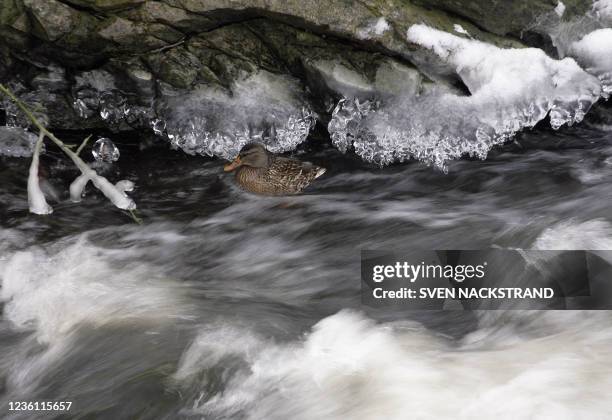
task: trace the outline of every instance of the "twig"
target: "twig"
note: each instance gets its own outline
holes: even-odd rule
[[[91,139],[92,135],[88,135],[90,136],[86,137],[78,148],[75,153],[76,153],[77,156],[81,154],[80,153],[86,145],[90,139]]]
[[[134,221],[136,223],[140,225],[144,224],[143,223],[143,219],[138,216],[136,210],[130,210],[128,211],[131,217]]]
[[[159,48],[147,51],[146,54],[153,54],[165,51],[166,50],[171,49],[180,45],[186,42],[186,37],[183,37],[183,38],[176,42]]]

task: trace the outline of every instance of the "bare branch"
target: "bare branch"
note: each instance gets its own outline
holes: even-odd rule
[[[91,138],[93,136],[91,135],[90,135],[86,137],[76,151],[76,155],[78,156]]]

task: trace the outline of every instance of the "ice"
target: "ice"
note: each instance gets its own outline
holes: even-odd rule
[[[593,10],[596,14],[598,18],[612,22],[612,0],[596,0],[593,6]]]
[[[115,145],[109,138],[99,138],[94,144],[92,149],[92,153],[96,161],[99,162],[111,163],[115,162],[119,159],[120,155],[119,149]]]
[[[108,181],[105,177],[98,175],[94,170],[89,168],[83,163],[80,167],[82,174],[73,181],[70,186],[70,197],[73,202],[80,202],[84,189],[89,181],[99,190],[118,208],[124,210],[136,210],[136,203],[125,194],[125,191],[130,191],[130,189],[126,189],[126,184],[121,181],[114,185]]]
[[[362,134],[360,121],[374,110],[375,104],[369,101],[360,102],[358,98],[352,100],[342,99],[333,111],[331,120],[328,127],[333,145],[341,151],[345,153],[354,141],[358,139]]]
[[[1,126],[0,129],[0,156],[19,157],[26,157],[31,156],[38,137],[32,133],[21,128]]]
[[[255,141],[265,144],[269,150],[275,153],[292,150],[306,139],[315,122],[315,115],[299,95],[303,91],[294,79],[262,71],[254,75],[234,83],[231,93],[207,87],[173,97],[168,97],[161,112],[162,118],[153,123],[154,130],[160,132],[165,129],[165,134],[174,146],[190,154],[197,154],[227,158],[233,158],[245,144]]]
[[[69,188],[70,195],[71,201],[77,203],[82,201],[82,197],[86,186],[89,181],[89,176],[82,174],[76,178],[71,184]]]
[[[88,119],[97,115],[112,128],[123,125],[139,128],[151,126],[151,121],[155,118],[152,104],[147,106],[131,104],[127,97],[115,85],[114,77],[109,73],[103,70],[95,70],[78,74],[75,78],[75,85],[72,92],[73,96],[72,105],[79,118]]]
[[[608,97],[612,92],[612,29],[610,28],[596,30],[586,35],[580,40],[572,44],[569,51],[569,55],[574,56],[589,72],[598,76],[601,81],[605,96]]]
[[[598,100],[602,92],[599,80],[581,69],[573,59],[554,60],[538,49],[504,49],[478,41],[467,39],[422,25],[413,25],[407,32],[408,40],[432,51],[457,73],[471,94],[463,96],[443,90],[432,90],[420,96],[400,95],[387,99],[376,107],[349,99],[342,100],[334,110],[329,130],[335,145],[343,151],[352,144],[356,153],[365,159],[382,165],[414,158],[446,170],[446,161],[468,155],[484,159],[493,146],[504,142],[522,129],[533,126],[548,115],[552,127],[556,129],[565,124],[580,122],[593,103]]]
[[[28,177],[27,185],[29,209],[30,212],[35,214],[42,215],[51,214],[53,211],[52,207],[48,205],[39,183],[38,171],[39,167],[39,156],[42,148],[44,136],[41,134],[38,138],[34,150]]]
[[[54,93],[43,90],[29,91],[22,83],[9,83],[7,87],[11,91],[23,102],[28,106],[34,116],[44,125],[49,125],[49,117],[44,111],[46,110],[45,103],[58,101],[58,95]],[[0,95],[0,108],[5,110],[6,118],[6,127],[12,127],[26,129],[32,126],[31,122],[10,98],[4,95]]]
[[[445,419],[467,420],[486,419],[512,420],[517,419],[610,419],[610,408],[606,397],[612,384],[609,360],[612,331],[609,314],[602,311],[591,313],[576,311],[545,311],[541,314],[519,313],[487,322],[485,315],[477,314],[477,327],[459,340],[452,340],[415,322],[403,321],[378,323],[362,314],[345,310],[322,319],[296,341],[276,340],[226,322],[204,328],[183,355],[172,378],[186,389],[197,387],[201,391],[185,402],[185,410],[200,418],[291,420],[310,420],[314,418],[329,420],[420,419],[424,420]],[[211,392],[209,372],[219,371],[227,378],[223,390]],[[587,395],[589,403],[582,403]]]
[[[115,186],[118,190],[122,192],[127,196],[124,192],[130,192],[134,190],[135,186],[134,182],[133,182],[129,180],[121,180],[116,183]]]

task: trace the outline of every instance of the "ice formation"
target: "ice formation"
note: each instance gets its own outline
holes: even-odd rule
[[[86,186],[89,181],[89,176],[82,174],[76,178],[71,184],[69,188],[70,195],[71,201],[76,203],[81,202],[84,190]]]
[[[521,129],[533,126],[548,115],[553,128],[580,122],[593,103],[599,99],[602,92],[598,79],[581,69],[573,59],[554,60],[537,48],[503,49],[478,41],[467,39],[422,25],[413,25],[407,32],[408,40],[430,50],[454,70],[470,91],[470,95],[464,96],[441,90],[433,90],[418,97],[397,95],[381,104],[346,99],[341,101],[333,112],[329,128],[333,143],[343,151],[352,145],[357,153],[366,160],[382,164],[414,158],[444,169],[446,161],[468,155],[484,159],[493,146],[504,142]]]
[[[51,214],[53,211],[52,207],[48,205],[39,183],[38,171],[39,165],[39,156],[42,148],[44,136],[41,134],[38,139],[35,146],[29,171],[29,175],[27,184],[29,211],[32,213],[42,215]]]
[[[609,97],[612,92],[612,28],[605,28],[593,31],[586,35],[581,39],[571,44],[568,54],[576,58],[580,64],[584,66],[587,71],[598,76],[601,82],[605,97]]]
[[[91,118],[97,115],[111,126],[118,126],[122,124],[141,127],[150,125],[155,116],[153,110],[153,102],[148,106],[137,105],[131,104],[121,91],[115,85],[115,80],[111,74],[103,70],[94,70],[87,72],[83,72],[75,77],[75,86],[73,90],[73,108],[81,118]]]
[[[583,16],[569,20],[563,20],[555,14],[546,14],[540,17],[534,25],[528,29],[548,34],[560,57],[572,57],[587,71],[600,79],[603,90],[603,96],[607,98],[612,92],[612,0],[598,0],[593,3],[593,7]]]
[[[117,208],[125,210],[136,210],[136,203],[124,193],[129,190],[124,188],[122,184],[118,183],[118,186],[114,185],[108,181],[105,177],[98,175],[96,171],[90,168],[78,155],[66,148],[62,147],[65,153],[70,157],[81,172],[80,176],[76,178],[70,186],[70,192],[71,200],[75,202],[79,202],[83,193],[85,187],[89,181],[109,199]]]
[[[115,186],[104,177],[99,175],[93,169],[87,168],[81,168],[82,174],[73,181],[70,186],[70,197],[73,202],[80,202],[84,189],[89,181],[91,181],[97,189],[101,191],[117,208],[125,210],[136,210],[136,205],[132,199],[128,197],[125,191],[131,191],[131,189],[126,189],[124,184],[117,183]]]
[[[0,127],[0,156],[19,157],[28,157],[32,155],[37,140],[37,136],[30,132],[17,127]]]
[[[119,159],[120,155],[119,149],[115,145],[109,138],[99,138],[94,144],[92,149],[92,153],[96,161],[99,162],[111,163],[115,162]]]
[[[603,20],[612,21],[612,0],[596,0],[593,6],[593,10],[598,18]]]
[[[245,144],[255,141],[265,144],[270,151],[277,152],[292,150],[306,139],[315,122],[315,115],[301,98],[296,95],[302,91],[297,82],[289,78],[262,71],[232,85],[232,94],[217,89],[205,88],[188,93],[168,98],[160,113],[163,117],[154,123],[154,130],[167,135],[173,145],[190,154],[197,154],[227,158],[233,158]]]

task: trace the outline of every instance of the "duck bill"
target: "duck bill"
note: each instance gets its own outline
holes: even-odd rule
[[[225,172],[229,172],[233,171],[241,165],[241,161],[239,157],[236,157],[232,162],[224,166],[224,170]]]

